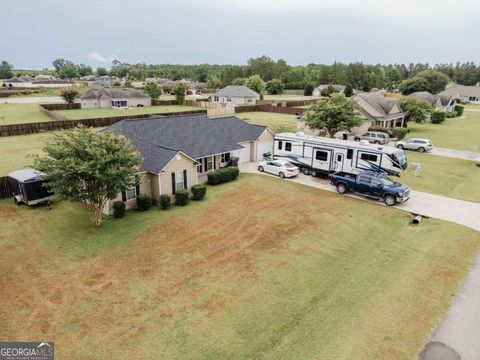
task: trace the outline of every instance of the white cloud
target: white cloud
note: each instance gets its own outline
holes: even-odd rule
[[[94,52],[89,53],[88,58],[89,59],[93,61],[105,63],[110,63],[114,60],[118,60],[118,57],[115,55],[111,55],[113,56],[106,57],[102,55],[98,52],[96,51],[92,51]]]

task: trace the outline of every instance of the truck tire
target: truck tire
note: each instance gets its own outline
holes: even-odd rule
[[[311,174],[312,177],[317,177],[318,175],[319,174],[315,171],[312,171]]]
[[[396,204],[396,200],[395,196],[388,194],[384,197],[384,201],[387,206],[394,206]]]
[[[343,183],[338,183],[336,186],[337,192],[341,194],[345,194],[348,190],[348,187]]]
[[[280,172],[279,175],[279,177],[283,179],[285,176],[286,175],[282,172]]]
[[[264,168],[262,166],[258,166],[258,171],[260,172],[264,172]]]
[[[421,147],[417,150],[421,153],[424,153],[425,152],[425,148],[423,147]]]

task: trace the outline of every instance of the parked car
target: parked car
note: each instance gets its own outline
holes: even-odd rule
[[[281,178],[298,176],[299,172],[299,168],[287,161],[283,160],[268,160],[266,161],[262,161],[259,163],[258,170],[261,172],[266,172],[277,175]]]
[[[412,139],[401,141],[396,142],[396,147],[400,149],[411,150],[413,150],[421,152],[431,151],[433,148],[433,144],[431,140],[419,138],[412,138]]]
[[[371,132],[364,133],[363,135],[355,136],[353,140],[358,141],[365,140],[371,143],[378,144],[382,144],[384,145],[389,143],[390,139],[389,135],[387,133],[381,132],[375,132],[371,131]]]
[[[341,172],[336,173],[331,176],[331,184],[335,186],[337,190],[340,194],[344,194],[350,191],[372,198],[384,201],[386,205],[391,206],[408,201],[410,196],[410,188],[407,186],[393,181],[383,174],[367,171],[359,174],[358,175]]]

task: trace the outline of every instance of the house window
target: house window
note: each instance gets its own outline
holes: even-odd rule
[[[196,160],[198,163],[197,167],[197,171],[198,173],[202,173],[203,171],[203,159],[196,159]]]
[[[366,161],[373,162],[377,162],[378,156],[373,154],[363,153],[361,155],[361,159]]]
[[[133,200],[137,198],[137,194],[136,187],[132,187],[125,190],[125,199],[126,201]]]
[[[327,161],[328,157],[328,153],[325,151],[316,151],[315,158],[316,160],[321,161]]]
[[[213,168],[213,163],[214,159],[213,156],[207,158],[206,171],[212,170]]]
[[[283,144],[282,140],[281,142],[280,140],[278,143],[278,149],[281,150],[282,150]]]
[[[353,149],[348,149],[347,152],[347,159],[352,159],[353,155]]]
[[[252,99],[247,99],[247,102],[250,103],[252,102]]]
[[[217,96],[215,96],[214,99],[214,101],[218,102],[219,101],[219,97]]]
[[[231,97],[227,97],[227,102],[231,102],[231,100],[232,102]]]
[[[123,107],[127,107],[127,101],[125,100],[112,100],[111,103],[112,103],[112,107],[117,108]]]
[[[289,153],[292,149],[292,143],[290,142],[286,142],[285,145],[285,151],[289,151]]]
[[[221,162],[224,163],[228,162],[230,159],[230,153],[222,153],[221,156]]]
[[[175,172],[175,192],[184,189],[184,174],[183,170],[181,170]]]

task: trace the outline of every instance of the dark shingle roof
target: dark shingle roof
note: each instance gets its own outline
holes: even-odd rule
[[[265,130],[266,126],[252,125],[234,116],[216,119],[211,119],[205,114],[195,114],[189,115],[173,116],[121,121],[105,129],[104,131],[111,131],[115,134],[127,137],[143,156],[144,160],[140,170],[159,173],[179,150],[193,158],[199,158],[235,150],[243,148],[239,143],[247,141],[257,140]]]
[[[260,96],[258,93],[243,85],[239,86],[233,85],[229,85],[220,90],[216,93],[215,92],[214,96],[229,97],[242,97],[259,98]]]
[[[409,95],[409,96],[417,98],[421,100],[427,101],[433,108],[437,103],[439,99],[440,98],[436,96],[427,91],[423,91],[421,92],[415,92]]]
[[[458,85],[454,85],[441,92],[437,95],[449,95],[453,97],[467,97],[471,96],[480,97],[480,86],[470,86]]]
[[[390,112],[395,105],[397,101],[392,99],[387,98],[379,93],[376,92],[372,93],[360,93],[356,95],[361,98],[378,111],[381,115],[385,116],[389,115]]]
[[[115,99],[138,98],[147,98],[149,97],[140,91],[130,88],[92,88],[79,95],[77,99]]]
[[[439,94],[436,96],[440,99],[442,106],[449,106],[453,99],[454,99],[452,95],[444,94]]]

